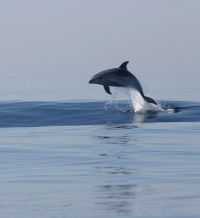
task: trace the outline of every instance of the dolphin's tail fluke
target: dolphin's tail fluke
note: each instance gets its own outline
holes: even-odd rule
[[[153,103],[153,104],[157,105],[157,102],[151,98],[146,96],[143,96],[146,102],[147,101],[149,103]]]

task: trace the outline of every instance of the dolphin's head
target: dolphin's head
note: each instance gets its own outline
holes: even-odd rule
[[[112,69],[106,70],[96,74],[96,75],[93,76],[89,82],[91,84],[96,84],[110,86],[121,86],[120,83],[121,83],[118,73],[119,75],[119,70],[118,68],[114,68]]]
[[[110,86],[121,87],[125,85],[124,83],[125,77],[126,79],[126,74],[131,74],[127,71],[126,66],[128,63],[129,62],[125,62],[118,68],[114,68],[102,71],[93,76],[89,82],[91,84],[97,84],[105,86]]]

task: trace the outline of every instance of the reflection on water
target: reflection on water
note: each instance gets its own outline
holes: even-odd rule
[[[127,215],[135,213],[134,212],[134,202],[137,197],[137,185],[133,184],[119,184],[115,185],[103,185],[96,188],[98,188],[96,204],[100,206],[105,210],[106,210],[119,214]]]
[[[103,179],[100,185],[95,188],[95,192],[96,198],[95,203],[99,208],[99,210],[108,211],[109,213],[113,213],[117,215],[127,215],[134,214],[135,207],[134,206],[137,199],[137,195],[139,194],[139,184],[135,183],[135,178],[138,176],[139,172],[133,165],[127,165],[127,160],[128,160],[134,163],[134,159],[132,158],[129,160],[129,154],[134,152],[134,147],[137,141],[137,137],[134,137],[127,133],[120,130],[122,129],[126,130],[137,128],[133,125],[109,125],[104,127],[107,129],[107,135],[98,135],[97,134],[96,139],[91,138],[100,144],[107,146],[109,149],[100,154],[105,160],[105,162],[102,162],[95,167],[96,173],[100,174]],[[118,134],[115,132],[118,131]],[[129,183],[126,182],[129,181]]]
[[[137,139],[130,136],[130,134],[123,131],[120,131],[120,129],[128,130],[131,129],[138,128],[138,126],[134,124],[126,124],[110,125],[110,124],[105,126],[105,131],[100,135],[92,136],[92,139],[96,141],[94,142],[98,142],[107,145],[105,144],[115,145],[117,144],[122,146],[127,145],[134,145],[134,142],[138,140]],[[119,134],[114,134],[117,132],[115,132],[117,129]]]
[[[112,144],[110,143],[115,144],[120,144],[120,145],[124,144],[128,144],[130,141],[130,137],[127,135],[123,135],[125,136],[111,136],[113,137],[105,136],[97,136],[97,139],[101,140],[104,144]]]
[[[117,175],[129,175],[133,174],[137,175],[136,173],[136,169],[133,169],[129,168],[131,169],[122,166],[120,167],[121,166],[116,167],[110,166],[104,166],[102,167],[99,166],[95,167],[95,168],[98,173],[108,174]],[[123,156],[124,155],[120,156],[120,158],[118,157],[120,160]]]

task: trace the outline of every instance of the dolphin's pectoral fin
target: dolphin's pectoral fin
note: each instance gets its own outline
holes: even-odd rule
[[[151,98],[146,96],[144,96],[145,101],[149,102],[147,103],[152,103],[156,105],[157,105],[157,102]]]
[[[105,86],[104,84],[104,88],[105,90],[108,94],[112,94],[110,90],[110,87],[109,86]]]

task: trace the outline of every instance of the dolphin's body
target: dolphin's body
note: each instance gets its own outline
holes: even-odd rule
[[[105,70],[93,76],[89,83],[94,84],[98,84],[103,85],[105,90],[108,94],[112,94],[110,90],[110,86],[117,87],[121,87],[132,88],[138,91],[146,102],[151,103],[157,105],[157,102],[151,98],[144,95],[144,93],[141,85],[137,78],[127,70],[127,65],[129,62],[127,61],[123,63],[117,68],[116,68]]]

